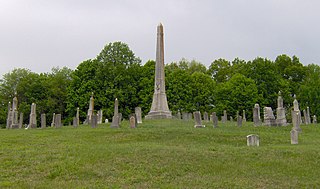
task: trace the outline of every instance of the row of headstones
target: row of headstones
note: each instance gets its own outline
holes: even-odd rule
[[[195,114],[183,112],[182,114],[178,111],[177,115],[176,116],[177,119],[188,120],[192,120],[194,116],[193,115]],[[201,119],[205,122],[212,122],[214,118],[214,113],[216,116],[216,113],[215,112],[210,115],[206,112],[203,113],[203,119]],[[224,123],[228,120],[226,110],[224,110],[224,114],[221,118],[221,121]],[[243,112],[243,116],[241,116],[243,122],[246,122],[245,111],[244,109]],[[236,119],[237,121],[239,117],[239,112],[237,112]],[[230,121],[234,121],[232,116],[230,116]]]
[[[86,121],[83,123],[88,124],[90,124],[92,128],[96,128],[98,124],[102,123],[103,112],[100,109],[97,114],[98,115],[93,114],[93,95],[90,100],[90,105],[89,107]],[[129,117],[130,128],[134,128],[138,126],[136,125],[142,123],[142,112],[140,107],[136,107],[135,109],[135,113],[131,114]],[[122,120],[122,113],[119,113],[118,106],[118,100],[116,97],[114,105],[114,114],[112,118],[112,122],[110,126],[112,128],[119,128]],[[75,127],[79,126],[79,108],[77,108],[77,112],[76,117],[73,118],[73,126]],[[106,119],[104,123],[108,123],[108,119]]]
[[[202,124],[201,112],[199,111],[197,111],[193,113],[194,117],[195,123],[194,127],[197,128],[202,128],[206,126]],[[213,123],[213,127],[216,128],[218,127],[218,118],[216,114],[216,112],[213,112],[210,116],[212,123]],[[238,115],[237,118],[237,126],[240,127],[241,127],[244,120],[242,117],[243,116]]]

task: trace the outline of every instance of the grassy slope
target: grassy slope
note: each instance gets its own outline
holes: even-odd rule
[[[130,129],[127,122],[122,123],[122,129],[110,129],[108,125],[101,125],[95,129],[83,125],[78,128],[66,127],[59,129],[54,128],[26,130],[0,130],[0,188],[6,187],[23,188],[101,188],[105,187],[122,188],[244,188],[305,188],[320,187],[320,144],[320,129],[319,125],[302,126],[303,132],[299,137],[299,145],[290,145],[290,134],[291,126],[285,127],[254,127],[249,123],[241,128],[236,128],[235,123],[221,124],[215,130],[208,122],[206,128],[198,129],[193,128],[193,122],[189,122],[174,120],[146,121],[136,129]],[[247,134],[259,134],[261,147],[246,147],[246,138]]]

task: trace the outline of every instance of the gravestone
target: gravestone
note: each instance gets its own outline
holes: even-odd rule
[[[55,127],[55,113],[53,113],[52,124],[51,122],[51,127]]]
[[[78,120],[77,117],[73,117],[73,127],[75,127],[75,128],[79,126],[78,124]]]
[[[143,123],[142,122],[142,114],[141,107],[137,107],[135,108],[136,122],[139,124]]]
[[[130,127],[131,128],[136,128],[137,127],[136,116],[135,114],[131,114],[129,119]]]
[[[41,114],[41,128],[46,128],[46,114]]]
[[[246,122],[246,117],[245,110],[243,110],[243,120],[242,118],[243,122]]]
[[[144,118],[149,119],[161,119],[172,118],[172,115],[170,110],[169,110],[166,93],[165,88],[165,77],[164,66],[165,68],[164,61],[164,38],[163,25],[160,23],[157,28],[157,42],[156,55],[155,74],[155,78],[154,91],[152,105],[150,111],[146,117]]]
[[[178,111],[177,114],[177,119],[181,120],[181,116],[182,118],[180,111]]]
[[[204,112],[204,121],[207,122],[209,121],[208,114],[207,112]]]
[[[277,124],[275,118],[273,114],[272,108],[270,107],[264,107],[264,124],[262,125],[269,126],[277,126]]]
[[[103,110],[99,110],[97,114],[97,124],[102,124],[103,112]]]
[[[237,121],[237,125],[238,127],[242,127],[242,123],[243,119],[242,121],[242,116],[238,116]]]
[[[94,114],[93,115],[92,113],[91,118],[90,124],[92,128],[96,128],[98,123],[98,116]]]
[[[286,126],[287,124],[287,122],[285,112],[285,108],[283,106],[283,99],[281,95],[281,93],[279,90],[277,102],[277,107],[278,105],[276,112],[277,117],[276,120],[276,125],[279,126]]]
[[[19,128],[21,129],[23,125],[23,113],[20,113],[19,124]]]
[[[230,116],[230,122],[233,122],[233,118],[234,117]]]
[[[188,113],[188,120],[192,120],[193,119],[192,115],[193,117],[192,113]]]
[[[290,133],[291,135],[291,144],[298,144],[298,136],[299,132],[293,129],[292,129]]]
[[[253,110],[253,118],[254,126],[259,126],[261,125],[260,112],[260,108],[259,104],[255,104]]]
[[[34,103],[32,103],[31,107],[31,111],[29,119],[29,123],[28,128],[37,128],[36,112],[36,104]]]
[[[122,113],[117,114],[119,115],[119,125],[121,123],[122,119]]]
[[[301,113],[299,109],[299,104],[296,98],[296,95],[294,95],[294,99],[293,104],[294,108],[291,115],[292,115],[292,119],[293,129],[299,132],[302,132],[302,130],[300,126],[301,122]]]
[[[120,118],[118,110],[118,100],[116,97],[114,105],[114,115],[112,119],[112,122],[110,127],[113,128],[118,128],[120,127],[119,123],[120,125]]]
[[[8,105],[7,119],[6,122],[6,128],[9,129],[12,123],[12,111],[11,102],[9,102]]]
[[[307,105],[306,115],[305,113],[306,125],[307,125],[311,123],[310,113],[310,109]]]
[[[92,115],[94,114],[94,101],[93,92],[92,92],[89,102],[89,107],[87,113],[87,115],[86,119],[85,124],[90,124],[91,122]]]
[[[222,119],[221,120],[224,124],[227,120],[227,114],[226,110],[224,110]]]
[[[13,116],[9,119],[11,119],[10,121],[11,123],[10,128],[13,129],[18,129],[19,127],[19,122],[18,118],[19,114],[17,110],[18,105],[18,101],[16,95],[13,99],[12,107],[12,111],[11,116]]]
[[[317,118],[315,114],[313,117],[313,124],[317,124]]]
[[[213,115],[210,115],[209,117],[209,121],[212,122],[213,122]]]
[[[196,128],[202,128],[206,126],[202,125],[202,120],[200,111],[195,111],[197,112],[194,112],[195,125],[193,126]]]
[[[109,122],[108,119],[105,119],[105,123],[108,123]]]
[[[247,146],[259,146],[259,142],[260,144],[259,140],[259,136],[258,135],[250,134],[252,135],[248,135],[247,138]]]
[[[76,124],[72,124],[78,126],[80,125],[79,111],[79,107],[77,107],[76,115],[75,119],[76,117]]]
[[[303,117],[304,115],[303,119],[304,117],[304,122],[307,126],[308,122],[306,112],[305,108],[302,112],[303,112]]]
[[[218,118],[215,111],[214,113],[213,111],[212,115],[213,127],[216,128],[218,127]]]
[[[54,126],[55,124],[55,128],[61,128],[62,126],[61,117],[62,119],[61,114],[55,114],[54,124],[55,122]]]
[[[237,120],[239,116],[239,111],[236,111],[236,118],[235,116],[236,120]]]
[[[188,113],[184,112],[182,112],[182,119],[185,121],[189,120],[188,119]]]

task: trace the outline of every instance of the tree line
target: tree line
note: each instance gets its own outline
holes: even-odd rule
[[[0,124],[5,125],[9,101],[17,95],[19,111],[24,113],[24,123],[28,123],[30,111],[30,106],[33,102],[37,104],[37,114],[46,113],[48,122],[51,122],[53,113],[61,113],[66,124],[75,116],[76,108],[80,107],[80,120],[85,120],[91,94],[94,93],[94,104],[95,110],[103,109],[105,119],[113,116],[113,106],[115,97],[119,99],[119,110],[125,118],[138,106],[142,108],[143,116],[147,114],[151,106],[154,87],[154,77],[155,61],[151,60],[142,65],[141,61],[125,43],[115,42],[106,45],[95,59],[82,61],[74,71],[66,67],[60,68],[53,68],[50,73],[35,73],[27,69],[19,68],[5,74],[0,82],[0,98],[1,102],[0,117]],[[237,111],[246,110],[248,119],[252,118],[252,109],[255,103],[259,103],[261,107],[269,106],[276,110],[278,92],[281,91],[288,114],[290,114],[294,95],[295,93],[302,109],[310,107],[311,114],[320,115],[320,87],[320,66],[313,64],[303,65],[296,56],[290,57],[284,54],[278,56],[274,61],[264,58],[258,57],[253,60],[247,61],[237,58],[232,61],[221,59],[214,60],[208,68],[198,61],[182,59],[177,62],[173,62],[165,65],[166,83],[166,90],[169,107],[173,114],[179,112],[192,112],[197,110],[209,112],[216,112],[220,117],[225,109],[229,115],[235,115]]]

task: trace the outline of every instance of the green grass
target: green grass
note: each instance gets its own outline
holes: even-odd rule
[[[83,125],[77,128],[70,127],[24,130],[0,130],[0,188],[141,188],[316,188],[320,187],[320,125],[302,125],[303,132],[299,136],[299,145],[290,145],[290,134],[291,126],[283,127],[255,127],[249,122],[241,128],[236,127],[234,123],[223,124],[219,121],[219,128],[213,128],[211,123],[206,123],[206,128],[193,128],[194,123],[176,120],[146,120],[137,129],[130,129],[127,122],[123,122],[121,129],[112,129],[107,125],[100,125],[95,129]],[[246,147],[246,138],[247,134],[258,134],[260,138],[260,147]]]

